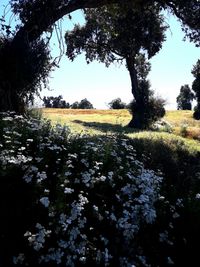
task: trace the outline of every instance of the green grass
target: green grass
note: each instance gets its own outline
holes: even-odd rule
[[[53,125],[59,123],[59,124],[68,126],[73,134],[85,134],[94,135],[115,133],[120,134],[126,134],[132,138],[142,138],[156,140],[160,139],[166,142],[171,144],[176,143],[180,143],[185,145],[192,150],[200,150],[200,121],[194,120],[192,117],[192,111],[167,111],[164,120],[170,124],[172,128],[172,133],[168,133],[160,131],[146,131],[138,132],[133,129],[126,127],[131,118],[131,116],[128,110],[86,110],[58,109],[48,109],[44,108],[46,109],[42,109],[42,113],[45,118],[50,119]]]
[[[64,124],[68,126],[73,133],[85,133],[93,135],[112,132],[117,132],[132,131],[132,130],[124,128],[128,123],[131,117],[131,116],[127,110],[81,110],[77,109],[73,110],[69,109],[42,109],[43,117],[50,119],[53,125],[57,123],[64,125]]]

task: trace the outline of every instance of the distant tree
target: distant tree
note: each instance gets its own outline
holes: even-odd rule
[[[76,101],[75,102],[71,104],[70,108],[73,109],[79,109],[79,103],[80,102]]]
[[[177,103],[177,109],[180,110],[191,110],[192,108],[192,100],[194,99],[194,95],[191,90],[189,86],[189,85],[185,84],[187,85],[181,86],[180,91],[180,93],[176,99]]]
[[[58,97],[54,97],[52,103],[52,107],[55,108],[60,108],[61,104],[61,101],[63,97],[60,95]]]
[[[63,99],[62,95],[60,95],[56,97],[52,96],[46,97],[46,95],[43,99],[44,106],[47,108],[69,108],[70,106],[71,105],[64,100]]]
[[[91,101],[89,101],[85,98],[86,99],[82,99],[79,104],[79,109],[93,109],[93,105],[89,102]]]
[[[198,60],[196,64],[197,65],[194,65],[191,73],[192,73],[195,79],[193,82],[192,86],[192,90],[193,90],[195,94],[195,98],[197,102],[197,104],[194,110],[194,112],[193,116],[196,120],[200,120],[200,60]]]
[[[43,97],[43,101],[45,108],[52,108],[52,106],[51,97],[45,97],[47,96]]]
[[[111,109],[125,109],[127,107],[126,103],[122,102],[121,98],[117,98],[108,103],[108,107]]]
[[[70,104],[64,100],[61,100],[60,103],[60,108],[70,109],[68,108],[70,108]]]

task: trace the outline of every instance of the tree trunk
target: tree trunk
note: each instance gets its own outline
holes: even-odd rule
[[[138,85],[137,72],[135,68],[135,60],[133,55],[132,57],[126,58],[126,62],[127,68],[128,69],[131,81],[132,93],[135,100],[134,107],[134,111],[130,110],[132,111],[132,118],[127,127],[139,129],[143,129],[144,127],[144,122],[145,118],[144,109],[145,109],[144,104],[144,97],[143,92],[141,92]]]
[[[24,108],[24,104],[20,98],[17,94],[16,90],[13,89],[15,88],[11,88],[10,84],[2,86],[2,84],[1,83],[0,94],[0,111],[14,111],[18,113],[24,113],[25,109]]]
[[[19,62],[23,59],[20,57],[21,53],[25,47],[25,46],[21,39],[21,45],[19,48],[19,43],[14,43],[10,40],[5,40],[4,44],[0,47],[0,111],[14,111],[18,113],[24,113],[25,106],[24,101],[22,95],[23,89],[22,85],[20,83],[19,75],[21,75],[22,69],[21,71]],[[21,86],[22,89],[20,90]]]

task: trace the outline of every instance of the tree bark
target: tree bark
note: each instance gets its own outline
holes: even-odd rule
[[[132,118],[127,127],[139,129],[143,129],[144,127],[144,103],[143,94],[140,90],[138,84],[137,72],[135,68],[135,59],[133,55],[132,57],[130,57],[126,58],[126,65],[130,75],[132,92],[133,96],[135,100],[134,106],[134,110],[132,113]]]

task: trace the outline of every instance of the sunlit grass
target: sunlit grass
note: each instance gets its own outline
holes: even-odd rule
[[[162,139],[166,142],[183,142],[189,146],[195,148],[200,146],[199,139],[200,141],[200,121],[194,120],[192,116],[193,112],[191,111],[167,111],[164,120],[169,123],[172,127],[172,133],[158,132],[147,131],[138,133],[133,129],[126,127],[131,118],[131,116],[128,110],[100,110],[60,109],[42,109],[43,117],[50,119],[53,125],[57,123],[68,126],[72,133],[95,135],[113,133],[126,134],[130,137],[135,138],[145,138]],[[195,141],[195,139],[199,141]]]
[[[131,116],[127,110],[91,110],[69,109],[56,109],[50,108],[52,109],[42,109],[43,115],[46,118],[50,119],[53,125],[57,123],[64,125],[64,124],[68,126],[73,133],[83,133],[81,132],[92,134],[92,135],[106,133],[115,131],[124,131],[123,127],[127,125],[131,118]]]
[[[156,132],[144,131],[142,132],[128,134],[128,136],[134,139],[147,140],[151,140],[153,144],[153,142],[161,142],[167,145],[173,149],[177,149],[177,147],[181,147],[183,150],[183,148],[188,151],[191,154],[198,151],[200,152],[200,142],[190,139],[181,137],[171,133],[160,132]]]

